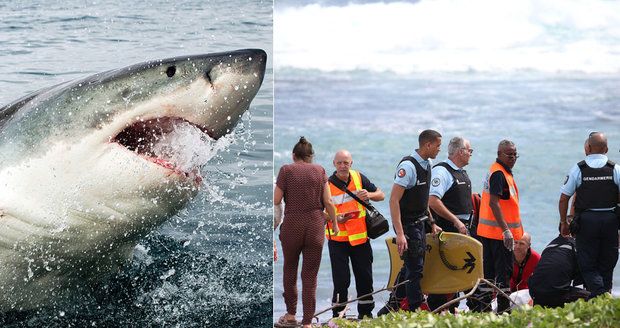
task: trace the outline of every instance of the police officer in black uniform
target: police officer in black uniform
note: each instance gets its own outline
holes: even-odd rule
[[[581,298],[586,299],[589,297],[590,293],[582,288],[574,287],[583,283],[577,262],[577,257],[574,238],[560,235],[549,243],[541,254],[541,258],[528,281],[529,291],[535,305],[539,305],[549,307],[559,307],[567,303],[575,301]]]
[[[473,152],[469,141],[461,137],[455,137],[450,140],[448,147],[448,159],[434,166],[432,170],[432,178],[430,190],[429,203],[432,214],[436,221],[438,226],[445,232],[452,232],[466,234],[471,234],[468,230],[473,211],[471,182],[467,173],[463,168],[468,164]],[[436,309],[456,296],[456,294],[440,295],[430,294],[428,297],[428,305],[431,310]],[[457,305],[456,303],[449,311],[453,312]]]
[[[424,223],[420,219],[428,213],[433,233],[440,231],[439,227],[435,224],[428,209],[429,187],[432,163],[430,159],[434,159],[440,150],[441,142],[441,135],[435,130],[425,130],[418,136],[419,146],[411,155],[402,159],[398,166],[390,198],[390,210],[392,222],[396,235],[396,242],[399,254],[404,257],[405,278],[409,280],[406,286],[409,310],[413,311],[421,305],[424,299],[421,291],[420,282],[422,277],[424,262],[424,253],[426,245]]]
[[[559,210],[562,236],[569,236],[569,227],[567,221],[567,214],[569,198],[576,192],[574,226],[573,232],[576,236],[577,258],[582,275],[591,298],[611,291],[612,285],[613,271],[618,258],[618,231],[619,221],[614,210],[620,200],[620,167],[607,159],[607,139],[602,132],[594,132],[589,135],[584,147],[587,155],[585,159],[572,167],[561,189],[561,195],[559,201]]]

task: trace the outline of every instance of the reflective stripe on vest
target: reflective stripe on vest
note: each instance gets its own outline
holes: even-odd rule
[[[495,227],[500,227],[499,223],[498,222],[494,220],[490,220],[482,218],[478,220],[480,222],[487,225]],[[517,228],[521,227],[521,224],[519,223],[507,223],[508,228],[514,229],[512,228]]]
[[[344,191],[335,186],[329,181],[330,190],[332,195],[332,200],[336,209],[336,214],[340,214],[357,211],[360,212],[356,217],[348,220],[344,223],[338,223],[339,230],[339,234],[334,234],[331,221],[326,225],[326,236],[333,241],[348,242],[353,246],[365,243],[367,239],[367,235],[365,219],[366,213],[365,208],[358,202],[350,196]],[[362,189],[361,174],[354,170],[349,170],[351,181],[347,187],[350,191],[354,192]]]
[[[506,171],[501,164],[495,162],[490,168],[485,180],[484,186],[481,199],[480,206],[479,222],[477,230],[477,235],[490,239],[503,240],[503,232],[492,211],[490,204],[490,197],[489,188],[490,178],[493,173],[499,171],[503,173],[509,188],[510,194],[510,198],[506,200],[499,198],[499,205],[502,215],[515,240],[521,239],[523,232],[523,228],[521,223],[518,199],[518,189],[512,175]]]

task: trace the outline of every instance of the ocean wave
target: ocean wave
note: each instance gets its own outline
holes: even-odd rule
[[[433,1],[357,4],[334,6],[317,4],[294,7],[276,7],[274,14],[274,50],[276,58],[275,67],[328,71],[365,71],[407,74],[418,72],[509,72],[520,71],[602,73],[620,73],[620,3],[605,1],[513,1],[508,3],[485,0],[439,0]]]

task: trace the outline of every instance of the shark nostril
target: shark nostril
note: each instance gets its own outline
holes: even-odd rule
[[[176,66],[169,66],[166,70],[166,75],[169,77],[173,77],[175,75],[176,71]]]

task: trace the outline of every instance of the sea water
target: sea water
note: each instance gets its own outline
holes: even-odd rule
[[[270,326],[272,309],[271,205],[272,191],[272,2],[243,0],[225,1],[172,1],[160,0],[144,2],[104,1],[40,1],[29,0],[0,3],[0,104],[6,104],[36,90],[103,71],[122,67],[148,60],[249,48],[262,48],[268,53],[267,71],[260,91],[232,133],[213,146],[223,147],[209,153],[210,159],[190,154],[179,162],[202,166],[203,184],[199,195],[181,212],[138,243],[131,260],[116,277],[104,285],[106,297],[85,297],[68,306],[45,308],[26,313],[0,314],[0,326],[63,327],[107,326],[126,327],[199,327]]]
[[[297,4],[287,1],[275,7],[274,21],[276,69],[274,126],[275,130],[274,175],[283,164],[291,162],[291,150],[301,135],[314,145],[316,163],[323,165],[330,175],[335,169],[332,163],[334,152],[343,148],[351,150],[354,169],[359,170],[386,193],[385,201],[373,203],[389,219],[389,199],[396,167],[401,158],[417,148],[417,136],[423,129],[435,129],[443,135],[442,149],[434,162],[446,160],[448,142],[455,135],[470,139],[474,152],[467,169],[474,192],[481,192],[483,178],[496,157],[497,145],[502,138],[514,141],[520,156],[514,168],[514,176],[519,189],[521,214],[525,230],[532,234],[532,248],[539,252],[558,234],[558,208],[559,190],[571,166],[584,158],[583,143],[591,131],[605,131],[609,141],[609,159],[620,163],[620,4],[611,2],[519,1],[498,3],[491,1],[433,1],[376,3],[339,1]],[[386,286],[390,265],[384,238],[395,233],[391,232],[371,243],[374,253],[373,273],[375,291]],[[331,306],[332,280],[326,242],[318,278],[317,312]],[[286,312],[282,296],[282,259],[274,265],[274,316]],[[375,313],[388,300],[388,292],[375,295]],[[615,269],[613,294],[620,295],[620,268]],[[348,298],[356,297],[353,277]],[[351,304],[348,314],[357,314],[356,304]],[[323,321],[331,316],[331,311],[321,317]],[[303,312],[299,301],[298,316]]]

